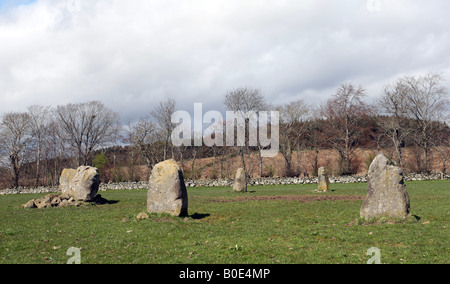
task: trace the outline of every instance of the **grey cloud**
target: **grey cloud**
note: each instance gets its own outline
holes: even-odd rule
[[[10,11],[8,15],[0,15],[0,111],[23,110],[30,104],[61,104],[95,99],[100,100],[120,113],[123,119],[132,120],[145,115],[161,100],[170,97],[178,101],[179,107],[192,108],[194,102],[203,102],[211,109],[221,110],[224,92],[237,87],[248,86],[259,87],[271,102],[280,103],[299,98],[319,102],[327,99],[342,81],[351,81],[368,87],[371,96],[377,96],[385,83],[399,75],[423,72],[443,72],[445,77],[450,75],[450,56],[448,52],[450,45],[449,20],[446,14],[450,7],[449,1],[380,1],[380,12],[370,13],[366,7],[367,1],[292,1],[288,0],[210,1],[203,0],[189,1],[94,1],[80,0],[79,12],[68,9],[65,1],[39,0],[35,4]]]

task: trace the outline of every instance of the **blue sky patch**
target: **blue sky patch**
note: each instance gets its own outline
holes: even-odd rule
[[[28,5],[37,2],[37,0],[0,0],[0,10],[6,10],[15,7],[23,5]]]

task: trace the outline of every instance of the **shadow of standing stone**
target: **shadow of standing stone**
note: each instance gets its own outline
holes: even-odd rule
[[[174,216],[188,216],[188,197],[183,175],[179,165],[173,160],[168,160],[158,164],[153,168],[151,176],[149,180],[149,188],[147,196],[147,209],[149,213],[167,213]]]
[[[360,210],[360,217],[368,220],[374,218],[386,217],[391,218],[405,218],[409,216],[410,212],[410,198],[405,184],[402,170],[396,166],[383,154],[379,154],[374,160],[370,166],[368,176],[368,194]]]

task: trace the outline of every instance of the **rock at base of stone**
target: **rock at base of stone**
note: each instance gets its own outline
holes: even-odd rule
[[[239,168],[241,169],[238,169],[236,174],[235,179],[233,186],[233,191],[236,192],[247,192],[247,182],[245,170],[243,168]]]
[[[174,216],[188,216],[188,197],[183,175],[179,165],[173,160],[168,160],[158,164],[153,168],[151,176],[149,180],[147,199],[147,211],[150,213],[167,213]]]
[[[145,220],[149,218],[149,215],[147,213],[143,212],[143,213],[138,214],[136,218],[138,221]]]
[[[24,205],[22,206],[26,209],[30,209],[38,207],[36,206],[34,200],[31,200]]]
[[[374,218],[386,217],[389,218],[405,218],[409,216],[410,212],[410,198],[405,184],[402,170],[391,162],[389,160],[384,154],[379,154],[374,160],[369,168],[368,179],[368,194],[360,210],[360,217],[368,220]]]
[[[81,205],[82,204],[76,201],[72,198],[63,197],[62,195],[54,194],[50,194],[40,199],[35,199],[31,200],[24,205],[22,206],[26,209],[30,209],[37,208],[37,209],[61,207],[75,206],[77,207]]]

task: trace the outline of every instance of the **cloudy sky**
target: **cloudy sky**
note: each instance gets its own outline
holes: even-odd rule
[[[342,82],[352,82],[366,88],[370,99],[380,95],[383,85],[401,75],[416,75],[431,72],[442,73],[446,79],[444,83],[450,90],[450,1],[442,0],[301,0],[46,0],[0,0],[0,113],[11,111],[23,111],[32,104],[53,105],[99,100],[119,113],[124,121],[131,121],[149,113],[159,101],[169,98],[177,99],[179,110],[192,111],[194,102],[204,102],[204,110],[223,110],[223,96],[228,91],[244,85],[261,89],[269,101],[276,104],[299,99],[318,104],[328,99]]]

